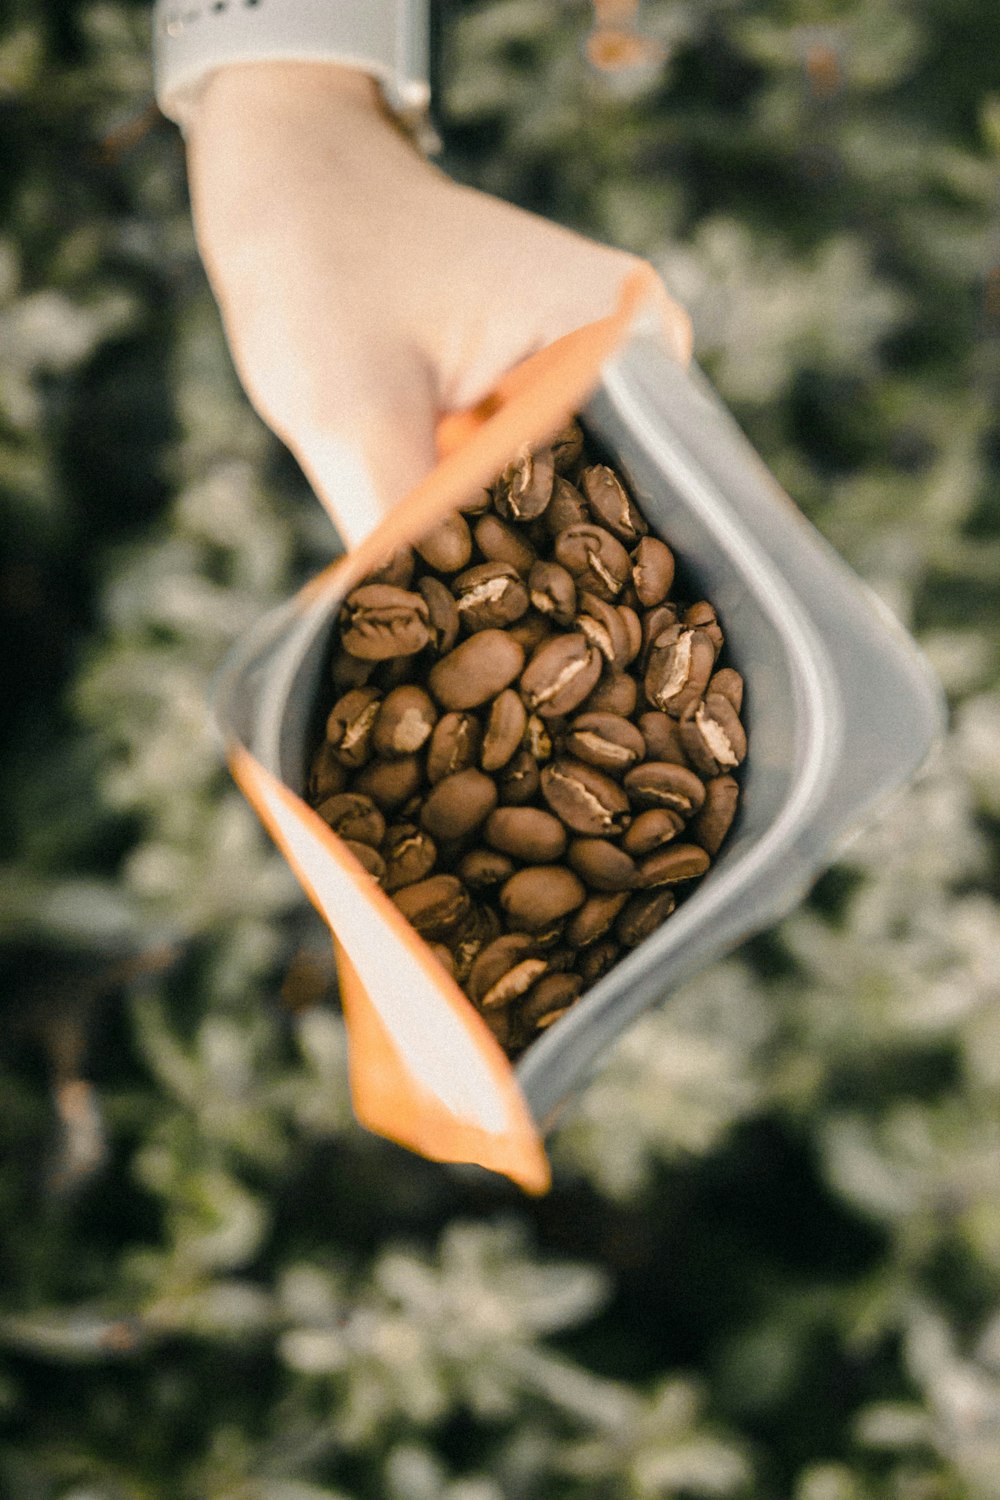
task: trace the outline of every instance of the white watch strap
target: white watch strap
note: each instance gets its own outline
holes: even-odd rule
[[[154,62],[157,100],[162,111],[185,129],[199,89],[212,70],[231,63],[274,60],[335,62],[367,72],[380,82],[389,108],[415,123],[425,116],[430,102],[430,0],[157,0],[154,13]]]

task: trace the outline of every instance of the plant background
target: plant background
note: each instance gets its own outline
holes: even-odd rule
[[[360,1131],[346,1101],[343,1042],[325,937],[221,768],[204,708],[209,675],[234,637],[329,556],[334,538],[293,464],[250,412],[234,378],[193,246],[178,133],[149,110],[148,5],[124,0],[6,0],[0,20],[0,658],[4,665],[0,1066],[0,1495],[17,1500],[963,1500],[1000,1496],[1000,614],[1000,423],[1000,11],[993,0],[646,0],[642,18],[670,54],[658,75],[610,84],[580,59],[591,10],[582,0],[454,0],[445,13],[445,164],[458,176],[650,257],[695,316],[698,355],[775,473],[820,528],[923,642],[953,706],[948,744],[920,783],[870,826],[795,915],[677,993],[629,1034],[555,1136],[556,1189],[534,1204],[500,1181],[435,1168]]]

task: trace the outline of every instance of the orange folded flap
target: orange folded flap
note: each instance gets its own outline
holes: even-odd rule
[[[229,762],[236,778],[334,936],[349,1045],[349,1072],[353,1106],[362,1125],[436,1160],[476,1163],[509,1176],[529,1192],[545,1192],[551,1179],[546,1155],[511,1065],[477,1011],[390,900],[339,839],[305,802],[254,757],[230,726],[227,732]],[[652,268],[641,264],[625,281],[615,313],[564,337],[518,366],[476,410],[445,416],[438,429],[439,464],[364,540],[309,583],[298,596],[299,615],[326,599],[332,609],[368,573],[401,545],[417,540],[501,471],[520,449],[542,445],[582,407],[598,381],[603,364],[631,331],[638,314],[664,311],[667,297]],[[257,688],[248,664],[245,691]]]

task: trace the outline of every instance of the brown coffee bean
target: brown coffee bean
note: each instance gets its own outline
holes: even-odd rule
[[[471,913],[472,905],[469,893],[454,875],[438,874],[415,884],[407,885],[392,896],[392,900],[402,914],[423,938],[448,944]]]
[[[678,721],[657,709],[641,714],[638,725],[646,746],[646,759],[670,762],[682,765],[688,764],[681,740]]]
[[[628,652],[623,665],[628,666],[639,656],[642,648],[642,628],[640,619],[635,609],[624,603],[619,603],[616,608],[624,624],[628,643]]]
[[[519,531],[494,514],[490,513],[483,516],[474,526],[474,539],[486,560],[510,563],[523,579],[527,578],[537,557],[535,550]]]
[[[479,722],[471,713],[452,712],[443,715],[434,728],[428,748],[426,771],[428,781],[433,786],[445,777],[475,765],[479,756],[482,732]]]
[[[395,811],[417,792],[422,783],[422,770],[419,758],[415,755],[399,757],[393,760],[372,760],[357,773],[354,780],[354,787],[365,795],[370,796],[383,811]]]
[[[571,841],[567,853],[568,864],[585,882],[591,890],[602,892],[615,892],[631,890],[637,883],[638,873],[635,862],[622,848],[606,839],[592,838],[582,838]]]
[[[518,751],[498,774],[498,786],[500,803],[504,805],[523,805],[533,801],[538,794],[540,785],[540,778],[538,764],[528,749],[523,749]]]
[[[528,588],[510,563],[488,562],[467,569],[454,579],[452,586],[461,623],[470,632],[491,628],[502,628],[510,625],[526,613],[529,606]]]
[[[343,792],[325,799],[316,809],[317,813],[340,838],[378,846],[385,835],[385,818],[370,797],[357,792]]]
[[[385,863],[379,852],[368,844],[348,839],[344,839],[345,846],[366,871],[370,875],[379,883],[383,884],[386,871]]]
[[[580,706],[583,712],[608,712],[626,718],[630,717],[635,711],[638,699],[638,688],[636,682],[627,672],[606,673]]]
[[[707,601],[703,600],[689,607],[684,613],[683,620],[685,624],[702,630],[712,641],[717,656],[724,644],[724,637],[714,607]]]
[[[609,530],[621,541],[631,546],[649,530],[646,523],[632,502],[618,476],[608,466],[597,464],[583,470],[579,482],[595,521]]]
[[[577,715],[570,723],[564,742],[568,754],[611,775],[622,775],[646,757],[646,746],[642,735],[636,726],[623,717],[609,713],[591,712]]]
[[[629,819],[629,800],[621,786],[592,766],[571,758],[558,758],[545,766],[541,773],[541,790],[547,804],[568,828],[577,833],[597,837],[618,835],[627,826]]]
[[[537,945],[531,936],[523,932],[511,932],[498,937],[482,949],[472,966],[468,982],[468,994],[477,1007],[490,1009],[499,1004],[505,1004],[527,990],[547,968],[547,961],[540,957]],[[498,993],[497,986],[509,975],[514,975],[510,986],[511,994]],[[532,969],[522,968],[526,964],[534,965]]]
[[[717,853],[725,838],[733,821],[736,810],[739,792],[738,784],[732,776],[720,775],[709,780],[706,784],[705,801],[700,811],[690,824],[688,829],[690,836],[712,856]]]
[[[442,581],[426,574],[416,585],[417,591],[424,599],[428,608],[431,643],[439,655],[445,655],[453,648],[458,636],[460,621],[456,602],[452,593]]]
[[[490,907],[474,906],[469,916],[461,925],[450,945],[458,981],[463,985],[467,982],[473,963],[486,946],[498,937],[501,931],[500,919]]]
[[[324,741],[315,754],[311,763],[307,787],[307,797],[311,806],[315,807],[319,802],[344,790],[347,782],[347,769],[338,761],[333,747]]]
[[[563,477],[557,477],[554,484],[552,497],[543,517],[543,523],[551,538],[571,526],[586,523],[590,520],[590,512],[584,497],[575,486]]]
[[[554,477],[554,456],[551,450],[542,449],[534,453],[526,449],[504,471],[495,493],[495,508],[503,518],[517,522],[529,521],[541,515],[548,505],[552,496]]]
[[[544,975],[525,994],[518,1007],[516,1018],[517,1025],[530,1033],[547,1029],[568,1010],[579,996],[583,982],[579,975],[565,972]]]
[[[381,696],[380,690],[372,685],[352,689],[337,700],[326,721],[326,739],[334,751],[338,760],[346,767],[357,768],[367,761],[371,753],[374,724],[379,711]]]
[[[576,611],[576,588],[573,578],[567,570],[555,562],[539,561],[534,564],[529,575],[528,584],[531,602],[535,609],[562,627],[572,624]]]
[[[637,598],[643,607],[650,608],[659,605],[666,599],[674,580],[675,560],[670,548],[658,538],[645,536],[631,552],[631,577]]]
[[[644,672],[649,659],[649,655],[655,640],[673,625],[678,625],[679,613],[676,605],[672,603],[663,603],[647,610],[641,621],[642,633],[642,648],[640,654],[640,664]]]
[[[393,825],[387,829],[381,848],[386,867],[383,885],[390,893],[427,878],[434,868],[437,857],[437,847],[430,835],[412,823],[406,822]]]
[[[437,840],[454,840],[463,838],[485,821],[497,803],[497,789],[492,779],[476,769],[470,768],[446,777],[433,786],[426,798],[420,816],[421,826]]]
[[[605,527],[584,523],[570,526],[556,536],[554,546],[556,560],[570,572],[580,592],[586,591],[614,603],[629,573],[629,558],[622,544]]]
[[[710,859],[706,850],[696,844],[678,844],[674,843],[657,850],[643,858],[639,865],[639,886],[645,888],[678,884],[703,875],[709,867]]]
[[[551,621],[532,608],[509,629],[509,635],[523,647],[526,661],[531,657],[537,648],[547,640],[553,638],[555,633]]]
[[[494,848],[526,863],[549,864],[559,860],[566,851],[567,841],[566,831],[559,819],[539,808],[526,806],[506,806],[495,809],[487,819],[483,833],[486,842]]]
[[[572,915],[565,929],[566,940],[572,949],[583,948],[603,937],[608,933],[629,897],[626,891],[591,894],[582,906]]]
[[[520,745],[527,726],[527,711],[517,691],[511,688],[500,693],[493,702],[484,734],[480,761],[483,771],[495,772],[508,763]]]
[[[582,592],[579,596],[579,609],[574,627],[586,636],[589,642],[598,649],[612,670],[623,670],[629,658],[630,648],[629,632],[624,618],[617,607],[590,593]]]
[[[673,808],[657,807],[638,813],[623,837],[622,846],[633,858],[644,856],[675,838],[685,826],[685,820],[680,812]]]
[[[335,652],[331,665],[331,679],[335,691],[339,696],[354,688],[365,685],[373,673],[376,664],[372,661],[363,660],[341,649]]]
[[[556,636],[542,644],[535,652],[520,678],[520,691],[529,711],[545,718],[560,716],[573,711],[591,691],[600,675],[602,658],[582,633],[574,632]]]
[[[675,909],[676,899],[672,891],[667,888],[636,894],[629,898],[615,924],[616,936],[626,948],[634,948],[651,936]]]
[[[587,893],[582,883],[574,873],[561,865],[536,865],[513,874],[499,890],[500,904],[511,929],[533,932],[545,929],[583,904]]]
[[[553,734],[562,721],[554,718],[548,725],[540,716],[533,714],[527,718],[523,741],[524,746],[539,764],[551,758],[553,751]]]
[[[714,673],[709,682],[706,694],[706,698],[713,694],[717,694],[727,699],[731,703],[737,714],[741,713],[744,693],[744,681],[740,673],[731,668],[721,668]]]
[[[470,709],[490,701],[519,675],[524,665],[524,653],[521,647],[506,634],[498,629],[483,629],[463,641],[431,668],[428,681],[431,693],[444,708],[450,710]]]
[[[459,508],[464,516],[474,518],[478,518],[490,510],[493,502],[492,486],[484,486],[473,493]]]
[[[372,733],[372,743],[377,754],[389,757],[401,754],[410,754],[420,749],[430,737],[438,718],[438,712],[428,693],[416,684],[404,684],[389,692],[378,709]]]
[[[500,885],[515,872],[515,864],[509,856],[495,849],[476,848],[463,856],[457,868],[458,875],[470,889],[479,891]]]
[[[368,661],[379,661],[415,654],[429,642],[429,618],[427,605],[421,595],[386,584],[361,585],[348,595],[340,615],[342,645],[347,652]]]
[[[711,777],[733,770],[745,758],[747,747],[746,735],[736,710],[729,699],[715,693],[689,708],[680,718],[680,737],[689,760],[705,776]]]
[[[632,805],[642,808],[666,808],[674,810],[686,819],[699,810],[704,800],[704,783],[692,770],[669,762],[647,761],[625,774],[624,788]]]
[[[415,567],[415,560],[413,550],[410,546],[404,544],[393,552],[386,561],[366,575],[363,581],[364,585],[375,584],[387,584],[405,590],[410,588]]]
[[[472,538],[467,521],[458,511],[443,520],[415,544],[415,549],[427,565],[440,572],[454,573],[467,566],[472,554]]]
[[[615,965],[620,953],[620,948],[618,943],[609,938],[605,938],[591,945],[579,954],[577,962],[577,971],[581,976],[584,988],[589,988],[607,973]]]
[[[687,707],[703,696],[714,665],[715,649],[709,636],[699,629],[678,625],[669,627],[654,640],[645,673],[644,688],[651,705],[679,718]]]
[[[575,420],[570,422],[553,437],[550,445],[553,455],[556,470],[558,474],[565,474],[575,468],[582,456],[584,445],[584,434],[579,424]]]

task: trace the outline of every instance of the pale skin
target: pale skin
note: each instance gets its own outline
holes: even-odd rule
[[[348,545],[360,539],[435,463],[434,430],[440,415],[477,404],[516,363],[568,331],[611,312],[634,258],[452,181],[417,153],[381,108],[377,86],[363,74],[330,64],[272,62],[229,66],[209,76],[188,127],[188,167],[198,245],[220,308],[238,373],[257,411],[294,453]],[[680,360],[690,355],[690,323],[679,304],[667,304],[667,333]]]

